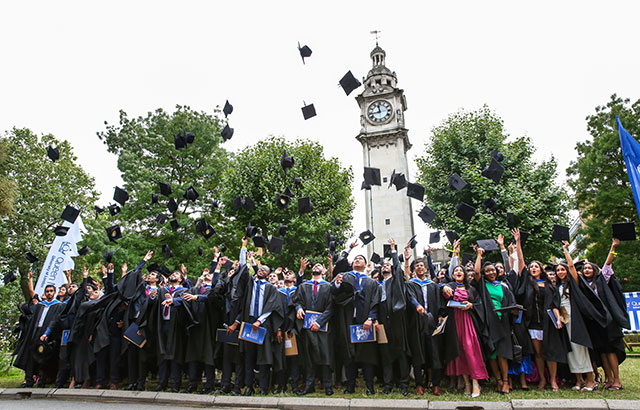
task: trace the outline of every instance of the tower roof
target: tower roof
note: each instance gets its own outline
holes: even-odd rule
[[[384,74],[389,75],[393,75],[393,72],[385,66],[386,52],[376,43],[375,48],[371,51],[370,56],[372,60],[372,69],[368,73],[367,78],[376,75]]]

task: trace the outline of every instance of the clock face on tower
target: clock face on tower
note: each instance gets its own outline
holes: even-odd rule
[[[392,116],[393,112],[392,105],[387,101],[383,100],[379,100],[370,104],[367,111],[368,118],[371,122],[378,123],[382,123],[388,120]]]

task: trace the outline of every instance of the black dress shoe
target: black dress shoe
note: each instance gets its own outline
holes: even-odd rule
[[[366,391],[366,395],[369,396],[375,395],[375,391],[374,388],[367,388]]]
[[[354,394],[355,392],[355,387],[353,386],[348,386],[344,389],[343,393],[346,394]]]
[[[19,387],[22,388],[32,388],[34,385],[33,381],[29,382],[25,382]]]
[[[136,390],[139,391],[145,391],[146,389],[145,385],[143,384],[139,384],[138,386],[137,384]]]
[[[410,394],[409,393],[408,387],[403,387],[401,392],[404,397],[406,397]]]
[[[241,391],[238,387],[238,389],[235,389],[235,388],[230,392],[232,396],[238,396],[242,395]]]
[[[259,391],[260,396],[261,395],[264,395],[265,396],[269,394],[268,389],[261,388]]]
[[[214,393],[215,390],[211,387],[205,387],[198,393],[201,394],[206,395]]]
[[[273,392],[275,394],[283,394],[284,392],[284,388],[283,388],[279,386],[275,388]]]
[[[326,389],[325,387],[325,394],[328,396],[330,396],[334,394],[334,392],[332,388],[331,387],[327,387]]]
[[[390,394],[392,391],[392,387],[388,385],[385,385],[383,390],[382,393],[386,395]]]
[[[231,389],[232,390],[230,385],[225,386],[221,387],[220,392],[222,394],[227,394],[231,393]]]
[[[187,393],[193,393],[197,391],[197,385],[188,385],[186,390],[184,391]]]
[[[170,390],[171,393],[179,393],[180,391],[180,389],[176,387],[171,387]]]
[[[153,391],[158,392],[165,390],[166,390],[167,386],[165,385],[159,384],[159,386],[158,384],[154,390],[153,388]]]
[[[136,390],[137,387],[136,384],[128,384],[125,388],[124,390],[131,391]]]
[[[254,391],[252,387],[247,387],[242,394],[244,396],[252,396],[254,393]]]
[[[299,390],[296,394],[300,396],[307,395],[305,394],[315,393],[315,389],[314,385],[310,385],[308,386],[304,386],[306,387],[302,390]]]

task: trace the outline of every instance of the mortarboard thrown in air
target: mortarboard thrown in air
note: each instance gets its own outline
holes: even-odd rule
[[[422,219],[424,223],[431,223],[435,218],[436,217],[436,213],[427,206],[424,206],[420,212],[419,211],[418,216]]]
[[[294,186],[297,188],[301,188],[302,186],[301,178],[299,177],[294,177]]]
[[[16,280],[17,278],[14,271],[10,271],[10,272],[4,275],[3,279],[3,283],[6,285]]]
[[[364,167],[364,179],[367,184],[371,186],[375,185],[380,186],[381,186],[381,176],[380,169],[376,168],[368,167]]]
[[[498,151],[498,149],[493,149],[490,154],[492,159],[494,159],[499,162],[501,162],[505,159],[504,158],[503,154]]]
[[[252,237],[252,238],[254,245],[255,246],[259,248],[265,248],[266,246],[266,242],[264,238],[261,234],[258,234]]]
[[[284,242],[282,238],[274,236],[273,235],[269,241],[268,246],[268,247],[269,252],[276,254],[280,254],[282,250],[283,244]]]
[[[38,258],[30,252],[26,252],[25,256],[29,263],[36,263],[38,260]]]
[[[110,241],[115,242],[122,237],[121,229],[119,225],[113,225],[113,226],[106,228],[106,231]]]
[[[156,193],[152,194],[151,204],[155,204],[159,202],[159,197]]]
[[[298,198],[298,213],[301,214],[310,213],[313,209],[313,205],[309,197]]]
[[[408,242],[409,245],[411,249],[414,249],[417,244],[417,243],[416,239],[415,239],[417,235],[413,235]]]
[[[477,243],[478,247],[482,248],[487,252],[500,250],[499,249],[497,242],[493,239],[481,239],[483,240],[478,240]]]
[[[459,239],[459,236],[456,231],[452,230],[453,231],[445,231],[445,234],[448,240],[452,245],[453,243],[453,242]]]
[[[170,198],[170,199],[167,204],[167,206],[168,210],[172,213],[175,213],[178,209],[178,205],[174,198]]]
[[[281,166],[285,173],[294,166],[294,157],[292,156],[287,156],[287,152],[285,151],[284,151],[280,162]]]
[[[483,202],[483,206],[488,210],[486,211],[492,212],[497,204],[497,200],[498,199],[490,198]]]
[[[172,192],[172,190],[170,184],[165,182],[159,182],[158,184],[160,191],[161,194],[168,197]]]
[[[110,251],[108,250],[104,252],[103,257],[104,261],[107,263],[111,263],[114,255],[116,251]]]
[[[416,199],[420,201],[423,201],[425,191],[424,187],[420,184],[416,183],[408,183],[407,188],[407,196]]]
[[[180,151],[187,147],[187,142],[186,135],[182,134],[183,133],[179,133],[174,135],[174,143],[175,149],[179,150]]]
[[[61,226],[56,226],[58,227],[54,228],[54,232],[56,236],[65,236],[69,230],[69,227]]]
[[[507,223],[508,227],[513,228],[517,227],[519,223],[519,218],[514,214],[510,212],[507,212]]]
[[[342,223],[340,219],[338,218],[334,218],[334,220],[333,224],[336,226],[340,226]]]
[[[472,218],[476,211],[476,208],[466,203],[462,202],[461,202],[456,205],[456,216],[466,222],[470,222],[471,218]]]
[[[118,205],[114,204],[110,204],[108,207],[109,213],[110,211],[111,216],[115,216],[121,213],[121,209]]]
[[[258,234],[258,228],[254,226],[250,225],[252,224],[250,222],[247,227],[245,229],[245,237],[249,238],[253,238],[254,236]]]
[[[223,112],[225,116],[225,118],[233,112],[233,106],[228,102],[230,101],[226,100],[223,110]]]
[[[380,264],[381,260],[381,256],[374,252],[373,253],[370,258],[371,262],[375,264]]]
[[[282,237],[286,236],[286,232],[288,228],[288,226],[283,224],[279,224],[278,231],[278,236]]]
[[[492,158],[490,164],[485,168],[483,170],[481,174],[485,177],[493,180],[495,184],[499,184],[500,181],[505,169],[495,158]]]
[[[221,132],[221,137],[223,138],[223,142],[229,140],[233,137],[234,131],[235,130],[228,125],[227,123]]]
[[[194,201],[198,199],[199,195],[199,194],[195,189],[193,186],[190,186],[186,191],[183,197],[189,201]]]
[[[255,202],[249,197],[236,197],[233,202],[234,209],[239,210],[239,209],[243,209],[249,211],[254,209],[255,207]]]
[[[340,79],[339,83],[345,92],[347,96],[353,91],[362,85],[361,82],[356,79],[353,75],[351,71],[349,71]]]
[[[437,232],[431,232],[430,235],[429,240],[429,244],[436,243],[440,241],[440,231],[435,231]]]
[[[61,216],[62,219],[69,222],[73,224],[79,215],[79,210],[69,205],[67,205],[63,211],[63,212]]]
[[[173,231],[177,231],[180,227],[180,226],[179,222],[175,219],[174,219],[170,221],[170,225]]]
[[[161,225],[165,223],[168,219],[168,217],[162,213],[161,213],[157,215],[155,219],[156,223],[157,223]]]
[[[612,224],[612,237],[621,241],[627,241],[636,240],[636,236],[635,225],[633,222],[625,222],[621,223],[616,223]]]
[[[88,246],[84,246],[84,247],[78,250],[78,254],[81,256],[83,256],[89,253],[90,250]]]
[[[301,109],[302,111],[303,117],[306,121],[307,120],[317,115],[315,109],[314,104],[312,104],[306,105],[306,102],[305,104]]]
[[[289,196],[281,194],[277,194],[276,197],[276,206],[281,209],[284,209],[288,207],[291,199]]]
[[[569,233],[569,228],[564,226],[558,225],[554,225],[553,227],[552,234],[552,238],[553,240],[562,242],[563,241],[569,241],[570,236]]]
[[[375,238],[374,234],[371,231],[367,230],[361,233],[360,232],[359,238],[362,242],[365,246],[366,245],[374,240]]]
[[[392,184],[393,185],[395,186],[397,191],[398,191],[406,187],[407,187],[408,182],[405,177],[404,174],[400,173],[396,173],[394,169],[390,178],[388,188],[390,188]]]
[[[288,187],[286,187],[284,192],[283,195],[285,195],[291,198],[296,196],[295,195],[294,192]]]
[[[56,162],[59,158],[60,156],[59,149],[56,147],[49,146],[47,149],[47,156],[54,162]]]
[[[299,41],[298,43],[298,50],[303,62],[303,64],[305,64],[305,60],[303,59],[310,57],[312,53],[312,50],[306,45],[305,45],[301,47]]]
[[[456,173],[454,173],[448,178],[449,186],[452,188],[459,191],[463,189],[467,184],[466,181],[463,180],[461,176]]]
[[[115,188],[113,199],[117,202],[122,206],[124,206],[127,200],[128,201],[129,199],[129,195],[127,191],[117,186]]]
[[[95,205],[94,205],[94,209],[96,213],[96,217],[99,213],[100,214],[104,212],[104,210],[102,207]]]

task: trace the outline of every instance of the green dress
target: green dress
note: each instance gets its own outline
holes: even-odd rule
[[[488,292],[491,298],[494,308],[495,309],[499,309],[503,307],[502,302],[504,294],[503,293],[503,288],[501,284],[496,286],[486,280],[485,284]],[[498,315],[498,318],[501,318],[503,312],[499,311],[495,313]],[[496,358],[496,354],[495,352],[490,356],[491,360]]]

